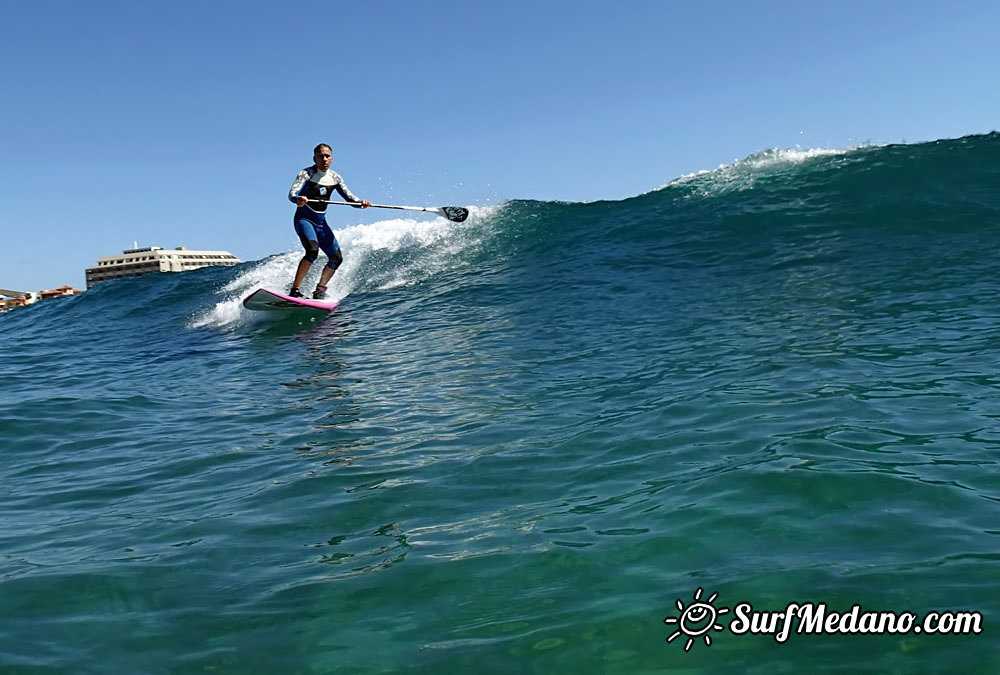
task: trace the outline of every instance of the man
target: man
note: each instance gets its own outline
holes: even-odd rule
[[[321,273],[321,277],[313,295],[313,299],[325,299],[329,281],[343,260],[338,243],[325,218],[325,212],[333,190],[337,191],[344,200],[357,204],[359,208],[371,207],[371,202],[360,199],[350,192],[342,178],[330,168],[332,160],[332,148],[326,144],[319,144],[314,150],[314,165],[300,171],[290,189],[289,200],[298,206],[294,216],[294,227],[306,252],[299,263],[289,295],[293,297],[303,297],[300,287],[321,249],[327,255],[328,261]]]

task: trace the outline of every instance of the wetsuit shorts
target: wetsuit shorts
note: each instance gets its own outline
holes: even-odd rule
[[[327,266],[332,270],[338,269],[343,259],[339,245],[323,214],[318,214],[303,206],[296,210],[294,221],[294,227],[306,252],[305,258],[311,263],[315,261],[317,249],[322,250],[328,257]]]

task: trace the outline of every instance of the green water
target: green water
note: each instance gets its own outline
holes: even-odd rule
[[[1000,672],[995,621],[999,615],[1000,384],[996,359],[1000,138],[991,136],[826,154],[767,152],[624,202],[585,204],[518,202],[476,211],[467,223],[391,221],[339,231],[346,262],[331,288],[342,307],[324,322],[263,318],[240,309],[239,299],[255,287],[286,282],[298,260],[293,253],[239,266],[125,280],[0,316],[0,669],[4,673],[92,672],[165,673],[599,673]],[[790,603],[822,603],[835,612],[979,612],[978,635],[846,634],[736,635],[728,628],[739,603],[779,613]],[[710,639],[667,639],[700,588],[723,613]]]

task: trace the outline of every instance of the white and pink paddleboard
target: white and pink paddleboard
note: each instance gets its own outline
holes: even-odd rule
[[[299,311],[306,310],[330,312],[338,306],[337,302],[322,301],[305,298],[294,298],[278,292],[262,288],[253,292],[243,300],[243,306],[250,310],[265,311]]]

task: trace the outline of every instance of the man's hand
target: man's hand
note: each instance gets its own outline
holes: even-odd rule
[[[307,201],[307,197],[299,195],[301,196],[298,196],[296,202],[297,206],[301,207],[306,205]]]
[[[360,203],[360,208],[364,209],[372,205],[371,201],[366,200],[362,200]]]

